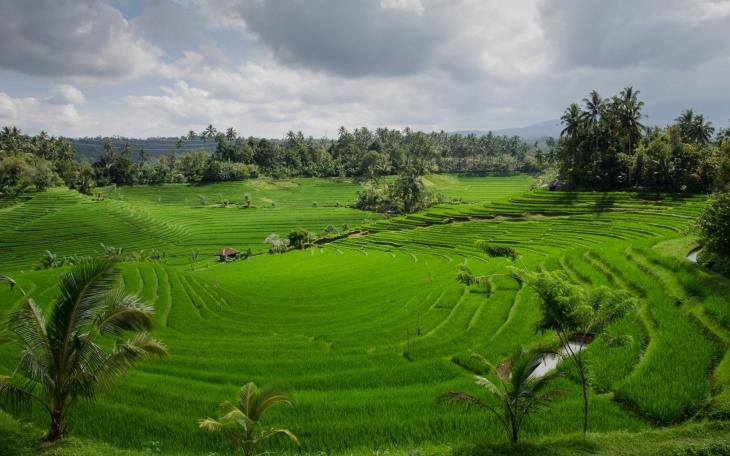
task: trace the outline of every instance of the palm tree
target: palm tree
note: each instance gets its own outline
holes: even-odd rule
[[[630,86],[623,89],[619,94],[620,108],[619,116],[624,136],[626,141],[628,155],[633,155],[633,142],[639,138],[641,130],[645,128],[643,124],[639,121],[644,117],[640,110],[644,107],[644,102],[638,100],[639,91]]]
[[[216,136],[217,130],[212,124],[210,124],[201,132],[200,136],[204,142],[208,139],[212,139]]]
[[[694,120],[692,124],[692,139],[699,144],[704,145],[709,143],[715,130],[711,122],[705,122],[704,115],[697,115]]]
[[[560,133],[561,138],[565,136],[572,140],[576,140],[578,136],[581,127],[583,115],[579,107],[576,103],[572,103],[566,110],[561,118],[561,123],[566,126]]]
[[[264,430],[258,430],[259,421],[266,410],[277,404],[283,404],[294,407],[294,400],[291,391],[287,388],[269,384],[260,389],[254,382],[249,382],[239,391],[236,405],[226,401],[221,404],[222,416],[217,420],[209,418],[199,421],[199,427],[213,432],[225,429],[231,431],[229,435],[233,439],[238,451],[243,451],[244,456],[253,456],[256,445],[274,435],[283,434],[299,447],[299,440],[289,429],[271,428]]]
[[[112,378],[131,367],[134,362],[155,354],[163,358],[169,355],[164,345],[144,332],[152,327],[153,309],[140,301],[135,295],[124,294],[121,279],[121,271],[109,260],[97,259],[77,266],[60,276],[59,293],[47,321],[42,311],[29,297],[8,319],[8,334],[20,347],[20,359],[12,377],[0,377],[0,394],[14,410],[30,407],[34,403],[41,405],[49,414],[51,422],[45,441],[54,442],[67,435],[67,417],[70,408],[78,397],[92,398],[100,387],[108,387]],[[99,339],[107,335],[119,338],[111,347]],[[126,331],[137,332],[133,337],[125,341],[120,338]]]
[[[598,91],[592,90],[588,98],[583,99],[586,109],[583,113],[582,118],[589,126],[595,126],[598,122],[603,112],[604,106],[604,101],[597,92]]]
[[[463,403],[483,409],[491,413],[497,417],[512,443],[517,443],[520,429],[525,420],[531,412],[547,406],[561,391],[549,388],[551,381],[560,374],[556,371],[549,372],[544,375],[536,375],[535,372],[543,360],[545,353],[531,353],[519,348],[512,358],[497,367],[488,362],[484,357],[476,353],[472,355],[487,367],[496,380],[495,384],[484,376],[475,376],[477,385],[483,387],[492,398],[497,400],[498,405],[494,405],[492,401],[486,400],[469,393],[452,391],[442,394],[439,399],[446,402]]]
[[[194,141],[198,136],[196,132],[190,129],[187,135],[187,139],[190,141]]]
[[[225,138],[229,141],[232,141],[236,139],[237,135],[237,134],[236,130],[232,127],[230,127],[226,130],[225,134]]]

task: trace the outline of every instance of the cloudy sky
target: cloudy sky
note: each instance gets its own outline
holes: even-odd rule
[[[13,124],[32,134],[40,130],[68,136],[124,135],[139,137],[183,134],[190,129],[200,130],[210,122],[220,128],[233,126],[244,135],[278,137],[291,128],[312,136],[335,135],[338,127],[381,126],[455,130],[519,127],[557,118],[568,103],[582,99],[592,88],[607,96],[630,84],[641,91],[650,124],[668,122],[687,106],[701,110],[719,127],[730,124],[730,0],[329,0],[0,0],[0,125]]]

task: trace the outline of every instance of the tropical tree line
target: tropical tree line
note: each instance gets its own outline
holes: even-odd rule
[[[561,117],[563,128],[559,139],[547,155],[538,157],[556,167],[559,178],[568,188],[603,190],[610,190],[631,188],[678,192],[701,192],[723,188],[730,180],[730,130],[716,131],[711,122],[691,109],[686,110],[670,125],[663,127],[649,127],[645,124],[644,103],[639,97],[640,92],[629,86],[618,94],[606,99],[593,90],[581,103],[571,103]]]
[[[200,133],[191,131],[177,141],[178,152],[153,156],[142,148],[135,150],[129,142],[115,147],[111,139],[105,140],[102,153],[92,161],[86,159],[78,161],[72,144],[64,138],[49,136],[43,132],[34,136],[25,135],[15,127],[4,127],[0,133],[0,193],[15,194],[30,190],[40,190],[62,184],[88,194],[94,186],[175,183],[198,183],[240,180],[261,175],[276,177],[350,177],[372,179],[385,175],[398,174],[407,169],[420,175],[432,172],[512,172],[537,170],[536,146],[529,145],[517,137],[463,135],[440,132],[424,133],[407,128],[403,130],[381,128],[374,130],[359,128],[352,131],[340,127],[337,139],[317,139],[290,131],[282,140],[239,136],[232,127],[222,132],[210,125]],[[182,146],[187,143],[199,144],[201,140],[214,142],[216,147],[182,152]]]

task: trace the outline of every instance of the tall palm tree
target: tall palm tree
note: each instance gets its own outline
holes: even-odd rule
[[[582,122],[582,113],[580,108],[576,103],[572,103],[566,110],[561,118],[561,122],[565,127],[560,133],[561,138],[566,136],[572,140],[576,140],[579,134]]]
[[[29,298],[25,299],[20,308],[9,315],[7,332],[20,348],[20,360],[13,375],[0,377],[0,398],[4,398],[12,409],[28,408],[34,403],[41,405],[49,414],[52,423],[45,440],[52,443],[67,435],[67,419],[69,410],[78,397],[92,398],[100,387],[108,387],[112,378],[131,367],[133,363],[152,355],[167,357],[168,352],[164,345],[144,332],[152,327],[153,309],[139,301],[135,295],[125,294],[121,280],[121,271],[109,260],[94,260],[74,267],[59,278],[59,292],[47,321],[42,310]],[[107,343],[98,343],[104,335],[118,338],[109,349]],[[128,340],[120,340],[126,331],[137,333]]]
[[[532,353],[519,349],[510,360],[497,367],[488,362],[484,357],[478,354],[472,355],[488,368],[495,379],[496,383],[482,376],[475,376],[476,384],[484,388],[491,398],[497,400],[498,405],[494,405],[493,400],[486,400],[469,393],[452,391],[442,394],[439,399],[446,402],[463,403],[483,409],[496,416],[512,443],[517,443],[521,427],[530,413],[547,406],[561,391],[549,387],[552,380],[559,375],[557,371],[552,371],[542,375],[536,375],[536,371],[543,359],[544,353]]]
[[[604,108],[604,101],[598,93],[597,91],[593,90],[589,95],[589,97],[582,99],[586,109],[583,113],[582,118],[589,126],[593,126],[597,125]]]
[[[200,136],[204,143],[207,139],[211,139],[215,138],[217,131],[217,129],[211,124],[210,124],[201,132]]]
[[[715,130],[711,122],[705,122],[704,115],[697,115],[695,118],[691,128],[692,134],[692,139],[699,144],[703,145],[709,143]]]
[[[221,404],[222,415],[218,420],[209,418],[199,421],[199,427],[212,432],[227,429],[231,431],[230,435],[234,442],[238,451],[242,451],[245,456],[253,456],[256,445],[274,435],[282,434],[288,437],[290,441],[299,446],[299,440],[289,429],[271,428],[263,430],[258,429],[262,415],[271,407],[277,404],[283,404],[293,407],[294,403],[293,395],[289,389],[271,384],[259,389],[254,382],[249,382],[239,390],[236,405],[226,401]]]
[[[236,130],[232,127],[230,127],[226,130],[225,134],[225,138],[229,141],[232,141],[236,139],[237,135],[237,134]]]
[[[619,94],[620,106],[619,118],[623,133],[626,143],[628,155],[633,155],[633,144],[639,137],[641,132],[645,127],[640,121],[644,116],[641,111],[645,103],[638,100],[639,91],[630,86],[623,89]]]

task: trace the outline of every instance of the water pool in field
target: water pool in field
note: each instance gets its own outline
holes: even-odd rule
[[[570,342],[557,353],[544,355],[541,363],[535,370],[532,375],[533,376],[538,378],[543,376],[555,369],[560,362],[568,356],[569,349],[575,353],[582,351],[585,347],[585,344],[574,342]]]
[[[686,258],[691,262],[696,264],[699,251],[701,250],[697,249],[689,253]]]

